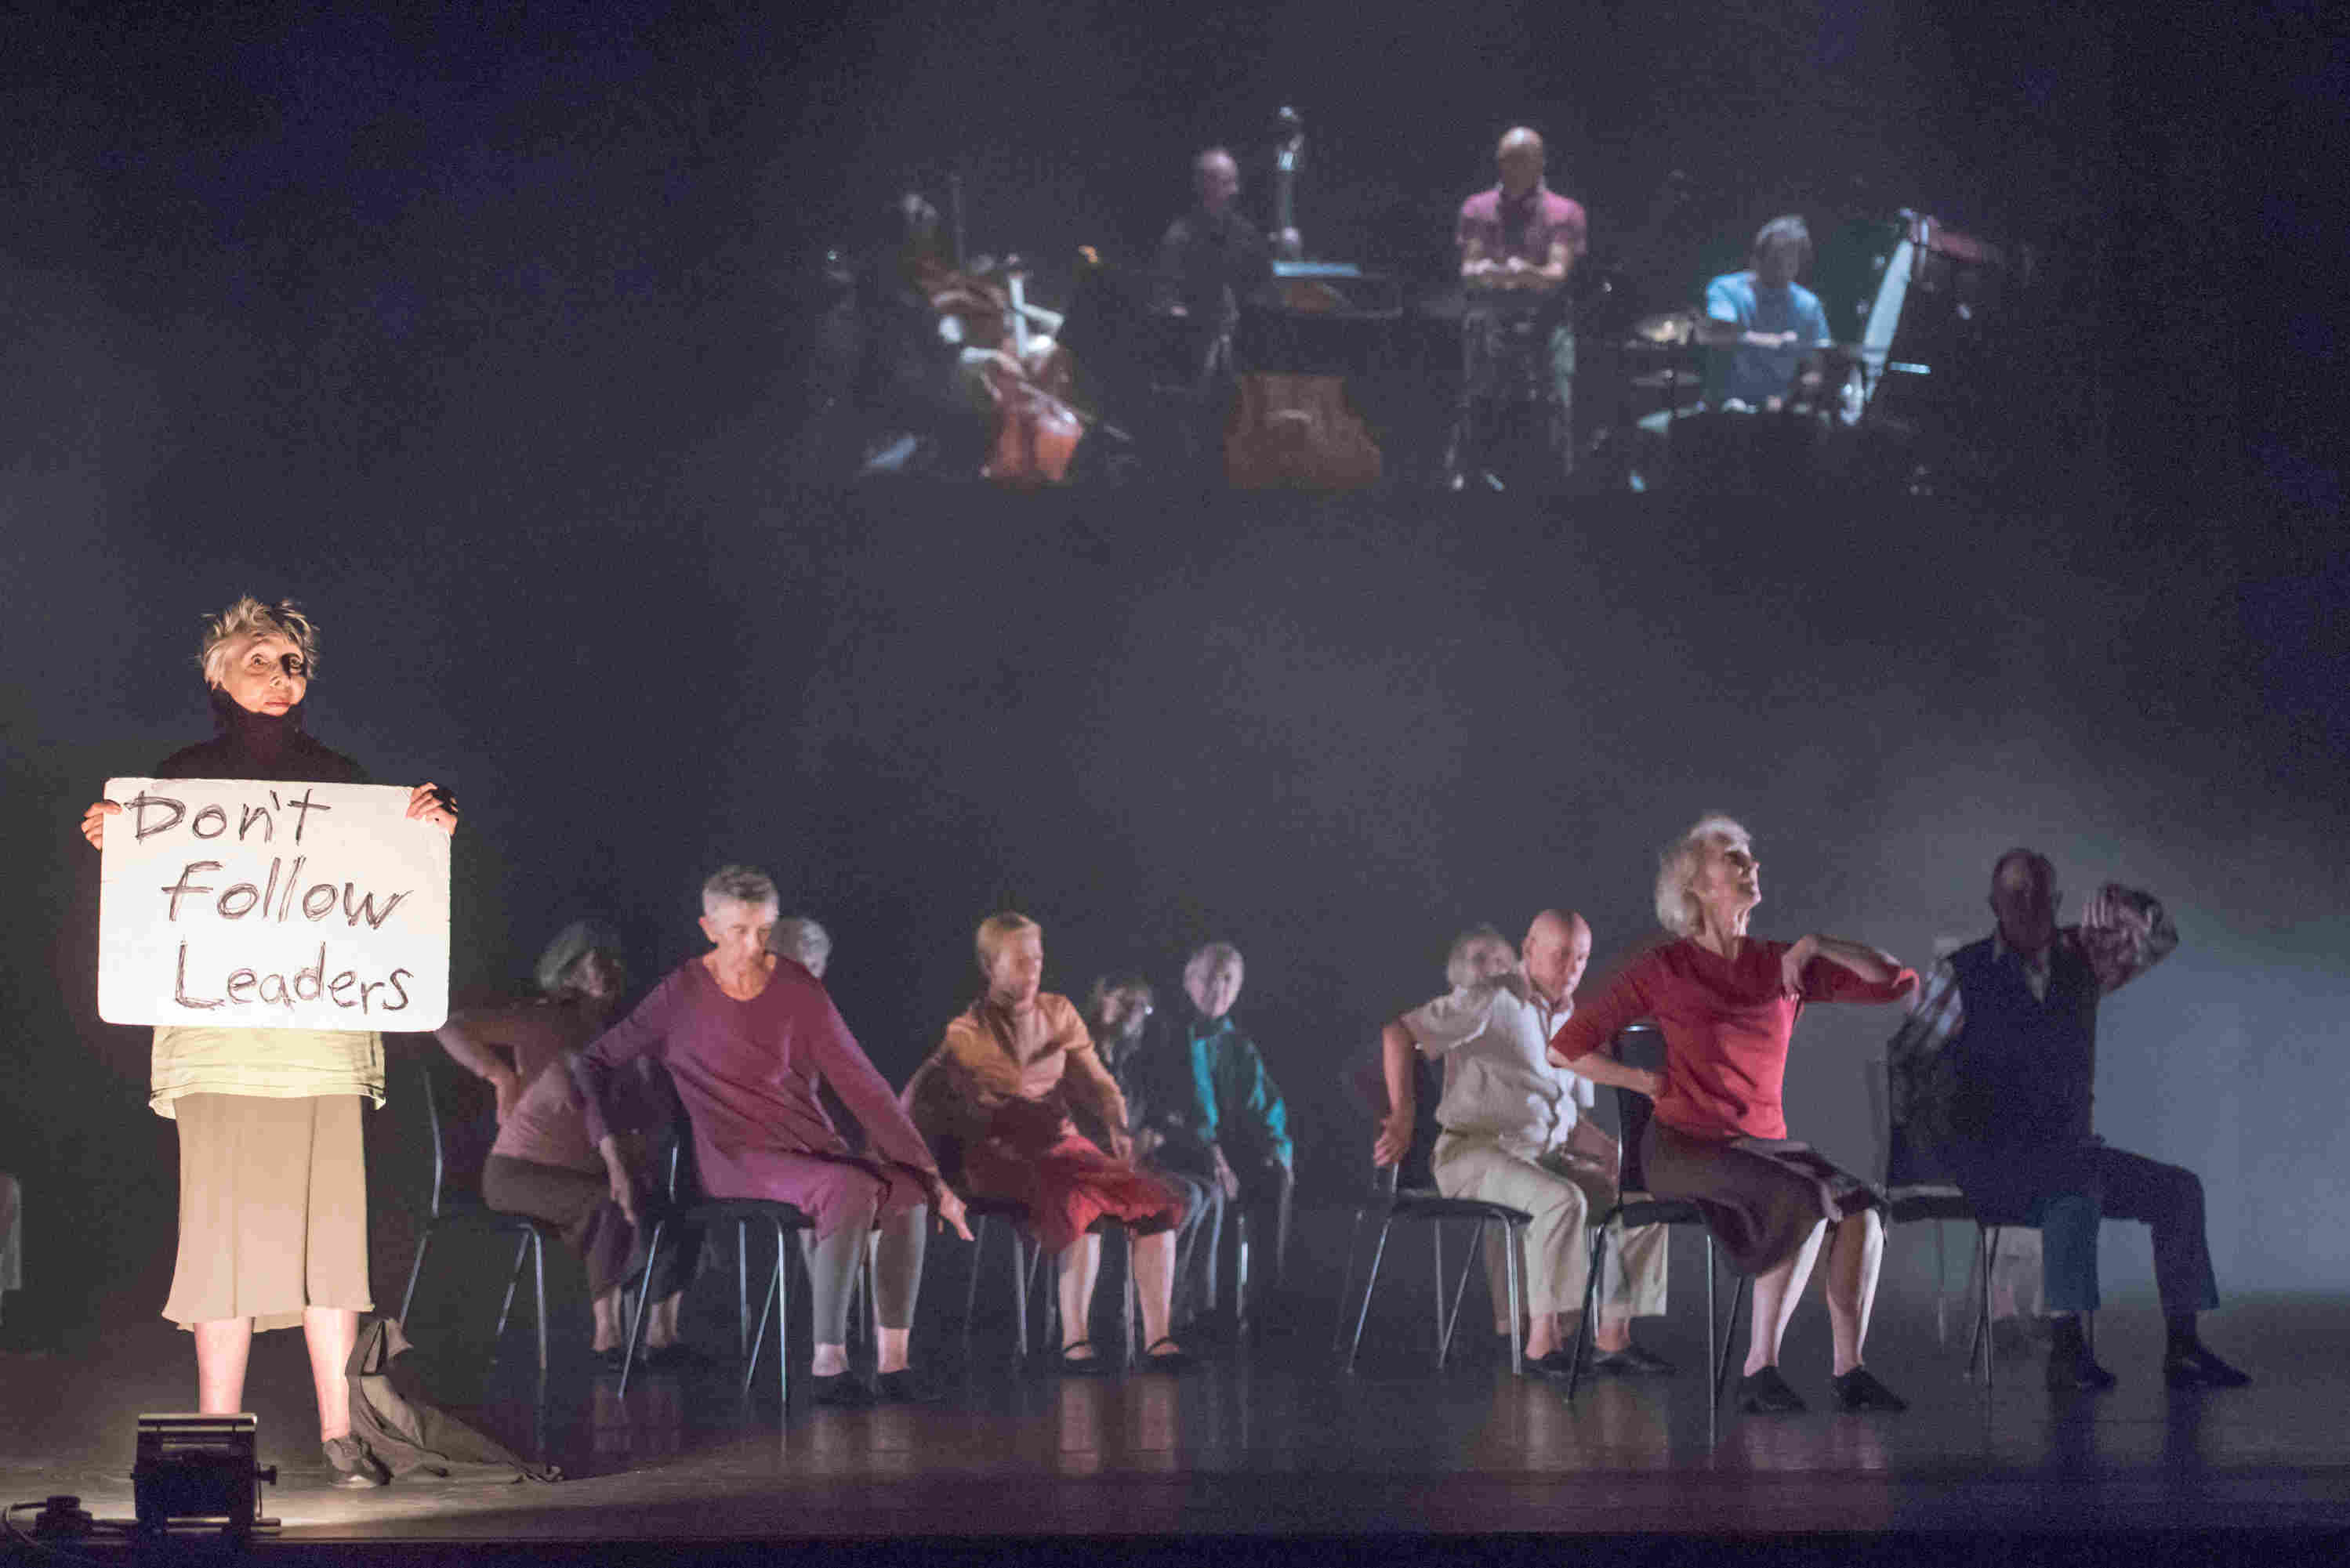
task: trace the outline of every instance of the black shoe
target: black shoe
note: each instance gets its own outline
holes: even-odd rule
[[[1739,1410],[1747,1414],[1800,1413],[1808,1408],[1801,1397],[1780,1376],[1775,1366],[1770,1366],[1754,1374],[1742,1376],[1738,1387]]]
[[[1874,1411],[1898,1412],[1908,1409],[1908,1403],[1881,1383],[1864,1366],[1832,1378],[1832,1386],[1838,1408],[1847,1412]]]
[[[1669,1376],[1676,1370],[1669,1361],[1635,1343],[1629,1343],[1623,1350],[1599,1353],[1592,1363],[1593,1369],[1600,1373],[1619,1376]]]
[[[627,1363],[627,1354],[624,1348],[615,1348],[591,1351],[591,1355],[598,1367],[603,1371],[613,1373],[619,1373]]]
[[[867,1408],[876,1402],[874,1388],[854,1369],[835,1375],[810,1375],[813,1402],[819,1406],[841,1408]]]
[[[935,1402],[938,1393],[909,1367],[878,1375],[874,1386],[875,1396],[879,1403],[926,1404]]]
[[[2115,1386],[2117,1381],[2114,1375],[2095,1362],[2085,1347],[2073,1352],[2060,1347],[2051,1351],[2046,1366],[2045,1377],[2047,1389],[2053,1393],[2100,1392]]]
[[[1092,1376],[1100,1376],[1114,1370],[1113,1362],[1087,1341],[1082,1340],[1063,1347],[1053,1356],[1053,1365],[1056,1370],[1066,1375]],[[1088,1350],[1094,1353],[1084,1356],[1074,1356],[1069,1353],[1079,1349]]]
[[[1152,1342],[1139,1361],[1139,1369],[1168,1373],[1180,1373],[1199,1365],[1198,1358],[1180,1347],[1170,1334]],[[1164,1355],[1153,1354],[1162,1345],[1172,1347]]]
[[[327,1459],[333,1472],[330,1484],[338,1489],[353,1490],[380,1487],[390,1480],[390,1472],[360,1438],[347,1436],[325,1440],[322,1446]]]
[[[2251,1380],[2248,1375],[2224,1362],[2200,1344],[2182,1354],[2166,1355],[2163,1367],[2164,1381],[2168,1387],[2241,1387],[2248,1385]]]
[[[1521,1363],[1523,1376],[1563,1379],[1568,1379],[1573,1376],[1577,1366],[1575,1353],[1570,1348],[1556,1348],[1539,1357],[1523,1357]],[[1586,1371],[1590,1369],[1591,1363],[1586,1360],[1581,1364]]]

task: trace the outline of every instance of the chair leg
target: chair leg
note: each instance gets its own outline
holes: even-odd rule
[[[1337,1311],[1334,1322],[1334,1334],[1331,1349],[1334,1355],[1345,1343],[1346,1321],[1352,1294],[1356,1258],[1359,1246],[1359,1233],[1370,1206],[1358,1205],[1349,1233]]]
[[[540,1386],[543,1390],[548,1363],[548,1332],[546,1287],[544,1274],[544,1234],[535,1228],[530,1234],[533,1260],[536,1319],[537,1368]]]
[[[400,1317],[404,1330],[412,1304],[412,1301],[432,1234],[430,1221],[419,1238],[418,1247],[403,1295]]]
[[[1029,1322],[1030,1273],[1028,1264],[1028,1242],[1017,1226],[1006,1225],[1012,1239],[1010,1271],[1015,1299],[1014,1303],[1018,1356],[1024,1363],[1032,1352]]]
[[[625,1326],[626,1341],[619,1393],[625,1396],[645,1324],[650,1284],[654,1274],[666,1221],[656,1219],[649,1246],[644,1276],[639,1287],[635,1309]]]
[[[1466,1283],[1475,1265],[1479,1242],[1492,1223],[1503,1223],[1507,1230],[1505,1221],[1483,1221],[1472,1227],[1474,1237],[1464,1255],[1462,1265],[1457,1279],[1449,1317],[1445,1318],[1445,1326],[1439,1354],[1439,1366],[1448,1364],[1450,1346],[1457,1333],[1459,1316],[1465,1295]]]
[[[976,1303],[979,1279],[985,1253],[985,1241],[991,1227],[990,1216],[981,1215],[974,1234],[974,1249],[971,1255],[964,1310],[962,1321],[962,1337],[966,1347],[970,1343]]]
[[[1382,1221],[1367,1280],[1351,1345],[1348,1350],[1346,1366],[1350,1372],[1354,1366],[1367,1317],[1367,1314],[1382,1263],[1385,1247],[1392,1220],[1391,1216]]]
[[[1981,1284],[1977,1314],[1981,1352],[1983,1389],[1987,1398],[1994,1384],[1995,1349],[1991,1294],[1992,1272],[2001,1227],[1991,1226],[1981,1229]]]
[[[743,1369],[738,1394],[741,1398],[748,1399],[759,1354],[763,1348],[769,1317],[775,1307],[777,1291],[777,1280],[775,1272],[771,1272],[768,1276],[761,1310],[743,1358]]]
[[[1434,1271],[1434,1299],[1438,1355],[1440,1366],[1446,1334],[1444,1308],[1444,1278],[1442,1237],[1443,1226],[1440,1220],[1430,1224]]]
[[[1125,1363],[1131,1369],[1136,1364],[1139,1354],[1141,1332],[1139,1320],[1139,1295],[1135,1269],[1135,1251],[1137,1239],[1131,1228],[1121,1228],[1125,1238],[1122,1301],[1122,1326],[1125,1341]]]
[[[747,1220],[737,1220],[738,1319],[738,1358],[748,1360],[749,1344],[749,1325],[747,1316]]]
[[[502,1342],[523,1268],[526,1261],[533,1234],[526,1232],[518,1239],[516,1251],[509,1273],[506,1287],[494,1334],[493,1346]]]
[[[1741,1274],[1733,1290],[1728,1317],[1724,1324],[1721,1360],[1716,1374],[1713,1401],[1717,1407],[1724,1396],[1731,1352],[1734,1347],[1738,1323],[1750,1299],[1751,1277]],[[1709,1268],[1713,1265],[1710,1258]]]
[[[1947,1263],[1946,1222],[1939,1218],[1933,1220],[1937,1244],[1936,1321],[1938,1349],[1946,1352],[1948,1345],[1947,1320]]]
[[[1507,1221],[1503,1221],[1503,1239],[1505,1245],[1505,1265],[1509,1314],[1513,1327],[1509,1337],[1513,1376],[1523,1376],[1523,1345],[1514,1326],[1520,1319],[1525,1302],[1524,1282],[1522,1277],[1522,1258],[1516,1241],[1518,1227]],[[1459,1304],[1456,1300],[1454,1317],[1457,1325]],[[1462,1278],[1466,1281],[1465,1266]]]
[[[1251,1229],[1249,1215],[1245,1208],[1233,1210],[1235,1221],[1235,1263],[1233,1278],[1233,1320],[1236,1334],[1244,1334],[1247,1328],[1250,1296]]]
[[[1590,1243],[1590,1262],[1586,1272],[1586,1284],[1577,1326],[1576,1339],[1571,1349],[1572,1356],[1566,1397],[1571,1404],[1578,1389],[1586,1345],[1596,1338],[1594,1317],[1599,1285],[1598,1272],[1603,1262],[1605,1226],[1593,1228]],[[1711,1312],[1711,1302],[1709,1294],[1709,1317]]]
[[[775,1283],[779,1407],[779,1419],[788,1417],[789,1299],[787,1236],[785,1227],[779,1220],[775,1225],[776,1250]]]

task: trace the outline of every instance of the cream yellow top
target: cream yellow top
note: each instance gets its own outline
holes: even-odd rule
[[[172,1102],[182,1096],[205,1093],[275,1098],[292,1098],[364,1094],[379,1107],[385,1099],[384,1057],[380,1036],[373,1032],[167,1026],[154,1030],[150,1106],[160,1115],[176,1120]]]

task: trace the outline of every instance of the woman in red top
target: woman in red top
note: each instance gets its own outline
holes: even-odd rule
[[[1617,974],[1596,1000],[1582,1003],[1552,1040],[1551,1059],[1596,1081],[1649,1095],[1657,1103],[1640,1147],[1648,1189],[1656,1198],[1696,1201],[1735,1269],[1753,1276],[1753,1317],[1739,1404],[1748,1413],[1802,1410],[1804,1403],[1776,1371],[1784,1328],[1829,1231],[1826,1296],[1833,1327],[1836,1403],[1846,1411],[1907,1407],[1862,1366],[1862,1352],[1883,1253],[1879,1194],[1786,1133],[1781,1089],[1791,1033],[1806,1002],[1898,1000],[1916,987],[1916,973],[1868,945],[1815,934],[1789,944],[1747,936],[1748,920],[1759,899],[1759,870],[1746,829],[1724,816],[1707,816],[1662,852],[1656,897],[1659,919],[1678,940],[1646,951]],[[1664,1073],[1627,1066],[1607,1054],[1617,1033],[1639,1018],[1654,1018],[1667,1044]]]

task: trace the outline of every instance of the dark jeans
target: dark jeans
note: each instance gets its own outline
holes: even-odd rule
[[[2102,1219],[2142,1221],[2150,1227],[2158,1291],[2165,1314],[2177,1316],[2217,1308],[2219,1297],[2208,1248],[2203,1189],[2194,1172],[2098,1143],[2059,1151],[1970,1145],[1946,1150],[1944,1164],[1990,1222],[2036,1225],[2043,1232],[2045,1299],[2050,1313],[2092,1312],[2099,1306],[2096,1243]]]
[[[1232,1203],[1241,1213],[1251,1217],[1249,1231],[1253,1252],[1252,1266],[1260,1292],[1268,1285],[1277,1290],[1283,1282],[1295,1185],[1292,1168],[1271,1153],[1227,1149],[1227,1158],[1239,1180],[1239,1194]],[[1235,1314],[1245,1308],[1235,1297]]]

